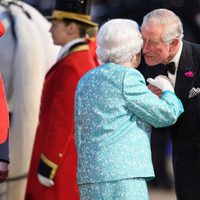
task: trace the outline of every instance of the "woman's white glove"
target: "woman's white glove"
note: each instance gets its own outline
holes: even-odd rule
[[[43,185],[47,187],[52,187],[54,185],[54,181],[48,178],[43,176],[40,174],[38,174],[38,178],[40,183]]]
[[[167,76],[161,75],[158,76],[153,79],[152,78],[148,78],[147,81],[148,82],[152,85],[158,88],[163,92],[167,90],[169,90],[173,92],[174,92],[174,89],[170,81]]]

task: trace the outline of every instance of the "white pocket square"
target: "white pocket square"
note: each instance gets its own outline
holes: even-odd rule
[[[189,98],[191,98],[199,94],[200,94],[200,88],[195,88],[193,87],[189,92]]]

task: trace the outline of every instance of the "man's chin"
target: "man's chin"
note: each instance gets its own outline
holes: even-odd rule
[[[158,65],[156,63],[147,61],[145,59],[145,63],[149,66],[153,66]]]
[[[148,57],[149,58],[145,57],[145,63],[149,66],[154,66],[158,64],[159,63],[157,63],[152,59]]]

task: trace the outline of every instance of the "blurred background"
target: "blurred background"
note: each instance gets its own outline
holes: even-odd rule
[[[194,42],[200,43],[200,39],[199,35],[200,31],[200,0],[194,0],[190,1],[188,0],[91,0],[92,4],[91,14],[94,21],[100,24],[100,25],[106,21],[112,18],[128,18],[136,20],[140,24],[144,15],[150,11],[156,8],[167,8],[175,12],[182,20],[184,27],[185,35],[185,39]],[[36,8],[44,15],[50,15],[55,4],[55,0],[23,0]]]
[[[92,5],[91,9],[91,13],[93,21],[97,22],[100,26],[105,22],[110,19],[115,18],[128,18],[137,21],[140,26],[144,15],[150,11],[157,8],[166,8],[171,10],[175,12],[181,19],[183,23],[184,31],[184,39],[191,42],[200,43],[200,0],[194,0],[190,1],[188,0],[91,0]],[[157,148],[152,148],[153,160],[155,171],[157,177],[154,181],[149,183],[150,199],[153,200],[176,200],[175,196],[173,182],[173,174],[171,160],[171,143],[167,133],[164,137],[160,136],[156,141],[152,143],[152,146],[157,146]],[[33,6],[38,10],[45,16],[50,15],[55,5],[55,0],[25,0],[23,1]]]

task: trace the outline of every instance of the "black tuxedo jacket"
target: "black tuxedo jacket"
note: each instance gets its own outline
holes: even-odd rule
[[[188,156],[196,151],[200,151],[200,45],[195,44],[183,41],[183,47],[179,63],[175,85],[175,91],[176,95],[180,98],[183,104],[185,110],[183,114],[179,118],[174,126],[168,127],[173,143],[173,153],[176,158],[181,158],[185,156]],[[150,66],[146,67],[145,74],[146,78],[150,77],[154,78],[158,75],[165,73],[162,65],[155,66]],[[165,128],[162,129],[157,130],[163,132]]]

